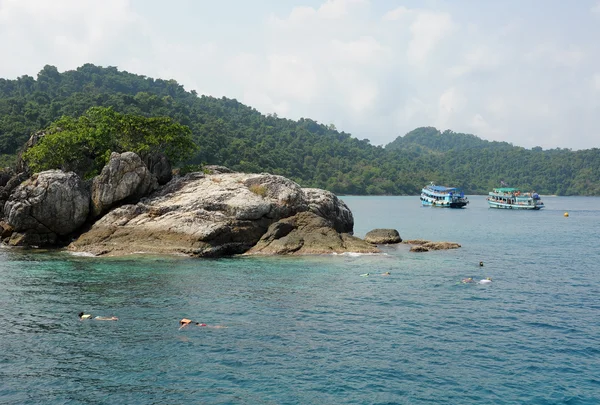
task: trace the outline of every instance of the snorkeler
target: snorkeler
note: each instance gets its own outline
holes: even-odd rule
[[[466,278],[461,281],[461,283],[467,284],[468,283],[473,283],[475,282],[472,277],[471,279],[470,277],[468,278]]]
[[[179,322],[181,326],[180,326],[179,330],[180,330],[192,324],[193,324],[199,327],[216,328],[227,328],[227,326],[221,325],[208,325],[204,323],[196,322],[186,318],[184,318]]]
[[[81,320],[85,320],[89,319],[105,321],[114,321],[118,320],[118,318],[114,316],[108,317],[100,316],[92,317],[94,316],[90,314],[86,314],[83,312],[79,312],[78,316]]]

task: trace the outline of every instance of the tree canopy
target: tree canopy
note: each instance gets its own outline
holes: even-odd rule
[[[191,138],[199,148],[189,155],[173,151],[180,159],[181,164],[220,164],[235,170],[251,172],[269,172],[289,177],[303,186],[324,188],[339,194],[418,194],[422,186],[430,182],[461,187],[468,193],[484,194],[502,181],[516,187],[533,189],[542,194],[571,195],[600,195],[600,150],[596,148],[578,151],[563,149],[544,150],[540,148],[527,149],[504,142],[489,142],[474,135],[443,131],[430,127],[418,128],[382,147],[307,118],[291,120],[260,112],[233,99],[200,96],[193,91],[187,91],[174,80],[155,79],[118,70],[114,67],[103,67],[87,64],[77,69],[60,73],[54,66],[45,66],[36,77],[23,76],[13,80],[0,79],[0,165],[13,164],[17,153],[32,133],[45,128],[67,127],[69,118],[76,123],[92,107],[111,107],[112,113],[141,118],[168,117],[173,123],[189,128]],[[106,150],[106,140],[87,140],[95,162]]]
[[[34,172],[57,168],[78,173],[87,178],[97,175],[102,168],[109,160],[111,152],[119,152],[132,151],[144,158],[149,155],[162,153],[175,163],[190,158],[197,148],[192,139],[190,129],[174,121],[168,117],[146,117],[129,114],[121,114],[108,107],[93,107],[77,118],[64,116],[50,125],[39,140],[37,144],[24,152],[23,159]]]

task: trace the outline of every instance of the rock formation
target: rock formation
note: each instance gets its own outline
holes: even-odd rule
[[[249,250],[247,254],[287,255],[292,254],[324,254],[349,252],[364,253],[377,253],[381,251],[369,243],[346,233],[338,233],[333,227],[331,222],[312,212],[303,212],[281,220],[271,225],[267,231],[253,248]]]
[[[88,189],[76,174],[71,172],[65,173],[59,170],[51,170],[35,174],[30,178],[19,185],[12,193],[4,208],[6,223],[14,230],[8,244],[15,245],[50,245],[56,243],[58,237],[67,235],[75,231],[86,221],[89,211],[90,194]]]
[[[266,174],[228,173],[209,175],[201,173],[191,173],[183,177],[176,178],[153,194],[136,204],[124,205],[111,211],[95,223],[92,227],[69,246],[71,250],[88,252],[99,255],[119,255],[137,252],[164,254],[183,254],[200,257],[211,257],[243,253],[247,251],[259,241],[271,224],[301,212],[314,211],[321,213],[329,226],[351,231],[353,225],[353,219],[347,206],[336,198],[312,191],[307,194],[298,184],[281,176]]]
[[[168,183],[172,178],[172,168],[171,164],[168,159],[164,154],[160,153],[156,153],[146,156],[144,159],[144,163],[150,172],[155,176],[157,180],[159,185],[163,185]]]
[[[308,200],[310,211],[324,218],[330,219],[335,230],[341,233],[353,233],[354,221],[352,213],[345,203],[338,199],[336,195],[326,190],[311,188],[305,188],[303,190]]]
[[[435,242],[424,240],[418,239],[416,240],[406,240],[402,243],[404,243],[412,245],[410,251],[415,252],[426,252],[432,250],[444,250],[460,248],[461,246],[460,244],[453,242]]]
[[[398,231],[394,229],[375,229],[368,232],[365,236],[365,241],[369,242],[373,244],[394,244],[402,242],[402,240]]]
[[[113,152],[110,157],[110,161],[105,165],[100,175],[96,176],[93,180],[91,196],[92,212],[92,217],[95,218],[100,216],[107,212],[111,208],[123,202],[136,202],[158,188],[158,184],[156,178],[148,169],[137,154],[130,152],[126,152],[121,154]]]

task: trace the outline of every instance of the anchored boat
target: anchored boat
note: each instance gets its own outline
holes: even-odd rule
[[[469,203],[468,199],[460,189],[455,187],[438,186],[433,183],[424,187],[421,192],[421,202],[423,206],[428,206],[446,208],[463,208]]]
[[[538,210],[544,208],[544,204],[538,194],[534,192],[523,193],[517,188],[502,187],[504,188],[494,188],[489,194],[487,200],[490,208]]]

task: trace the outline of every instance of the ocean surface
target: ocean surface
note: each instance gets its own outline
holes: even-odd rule
[[[600,404],[600,198],[576,197],[544,197],[546,209],[534,212],[489,209],[483,196],[471,196],[467,209],[457,210],[420,207],[419,197],[341,197],[354,212],[356,236],[380,227],[397,229],[403,238],[459,242],[461,249],[411,254],[406,245],[386,247],[381,255],[347,255],[304,257],[240,257],[216,260],[162,257],[92,258],[53,252],[0,249],[0,404],[539,404]],[[77,319],[78,312],[118,317],[116,322]],[[209,326],[179,329],[179,320],[185,317]],[[464,277],[494,280],[489,285],[461,284]]]

